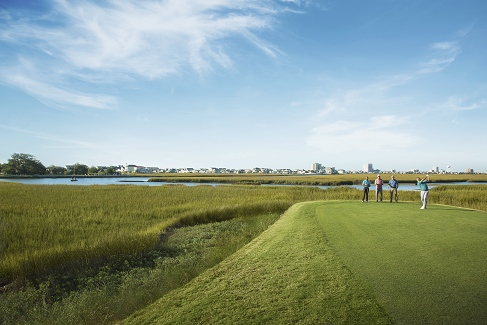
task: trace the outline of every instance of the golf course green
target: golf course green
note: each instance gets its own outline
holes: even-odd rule
[[[440,205],[429,205],[427,210],[420,210],[418,203],[365,203],[345,201],[299,203],[293,206],[272,226],[260,236],[230,257],[180,288],[171,292],[148,307],[135,313],[121,324],[390,324],[484,324],[487,317],[487,213]]]

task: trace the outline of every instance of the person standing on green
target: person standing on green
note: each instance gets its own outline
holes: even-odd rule
[[[380,176],[380,175],[381,174],[377,175],[377,179],[375,180],[376,190],[376,202],[378,202],[379,195],[380,193],[380,202],[382,202],[383,195],[382,191],[383,181]]]
[[[398,182],[393,175],[392,177],[391,175],[391,179],[388,183],[388,187],[390,191],[390,203],[392,203],[393,197],[393,193],[395,197],[395,202],[398,203],[398,199],[397,192],[399,186]]]
[[[421,192],[421,200],[423,204],[421,208],[419,209],[426,209],[428,195],[429,193],[429,191],[427,183],[430,182],[430,178],[429,175],[425,175],[427,176],[422,179],[421,180],[418,176],[417,179],[417,184],[420,188]]]
[[[365,179],[362,183],[363,189],[363,196],[362,201],[363,203],[365,198],[366,202],[367,204],[368,202],[368,197],[369,189],[371,185],[370,180],[369,182],[368,177],[367,175]]]

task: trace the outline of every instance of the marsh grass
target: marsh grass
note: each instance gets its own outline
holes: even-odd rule
[[[271,213],[282,213],[295,202],[356,197],[358,193],[351,189],[341,189],[326,191],[316,188],[286,187],[236,186],[198,186],[194,187],[176,186],[97,185],[89,186],[63,185],[29,185],[1,182],[0,191],[2,218],[2,242],[4,247],[1,253],[0,278],[7,280],[72,261],[83,260],[122,253],[131,253],[152,247],[159,239],[159,234],[174,225],[192,225]]]
[[[250,218],[241,218],[215,223],[173,229],[163,241],[150,249],[133,254],[121,254],[68,265],[54,269],[29,283],[22,283],[22,290],[14,290],[0,295],[0,324],[108,324],[123,319],[135,311],[146,306],[163,295],[189,281],[205,270],[215,265],[257,236],[279,218],[280,214],[268,214]]]
[[[148,180],[151,182],[170,182],[213,183],[242,184],[253,185],[269,184],[284,185],[330,186],[353,185],[360,185],[365,177],[369,176],[372,180],[376,178],[376,174],[352,174],[330,175],[277,175],[255,174],[239,174],[235,175],[229,174],[158,174]],[[436,175],[431,175],[432,182],[437,183],[462,182],[487,182],[487,176],[483,174],[444,174]],[[425,175],[411,174],[394,174],[400,183],[416,183],[416,177]],[[387,182],[393,174],[381,174],[382,178]]]
[[[340,199],[361,200],[362,191],[346,187],[340,187],[324,190],[314,187],[233,186],[199,186],[193,187],[164,185],[156,187],[129,185],[82,186],[64,185],[28,185],[1,182],[0,187],[0,245],[1,253],[0,278],[6,280],[69,262],[122,253],[129,253],[146,249],[157,243],[160,232],[174,225],[193,225],[226,220],[238,217],[253,216],[270,213],[282,213],[296,202]],[[469,185],[465,186],[439,186],[431,190],[429,202],[471,208],[485,211],[487,206],[487,185]],[[400,191],[399,201],[419,201],[419,193],[415,191]],[[389,192],[384,188],[384,202],[389,200]],[[373,189],[369,194],[372,198],[376,195]]]
[[[325,200],[361,200],[362,192],[353,188],[339,187],[323,190],[315,187],[243,186],[200,186],[190,187],[175,185],[152,187],[130,185],[100,186],[28,185],[12,183],[0,183],[0,220],[1,276],[10,283],[0,295],[0,323],[31,323],[96,324],[111,323],[144,306],[222,260],[262,231],[295,202]],[[487,185],[470,185],[466,186],[438,186],[431,190],[429,202],[450,205],[487,211]],[[401,191],[399,201],[420,201],[419,191]],[[389,197],[385,189],[384,201]]]

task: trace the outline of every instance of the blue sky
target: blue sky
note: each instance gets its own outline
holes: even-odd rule
[[[487,2],[483,0],[442,1],[350,0],[310,1],[288,0],[202,0],[126,1],[2,0],[0,4],[0,162],[6,162],[13,153],[31,153],[46,166],[82,163],[88,166],[130,164],[162,167],[290,168],[308,169],[315,161],[329,167],[358,170],[367,162],[383,170],[428,170],[436,166],[462,172],[467,168],[487,173],[486,127],[487,115]]]

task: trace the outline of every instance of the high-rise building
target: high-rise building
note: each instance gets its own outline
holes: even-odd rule
[[[469,168],[467,168],[465,172],[468,173],[472,173],[475,171],[473,169]]]
[[[367,163],[369,164],[364,164],[363,167],[363,171],[366,173],[372,173],[373,171],[373,167],[372,163]]]
[[[310,169],[314,171],[317,171],[322,169],[322,165],[319,163],[313,163],[312,162],[311,167]]]

